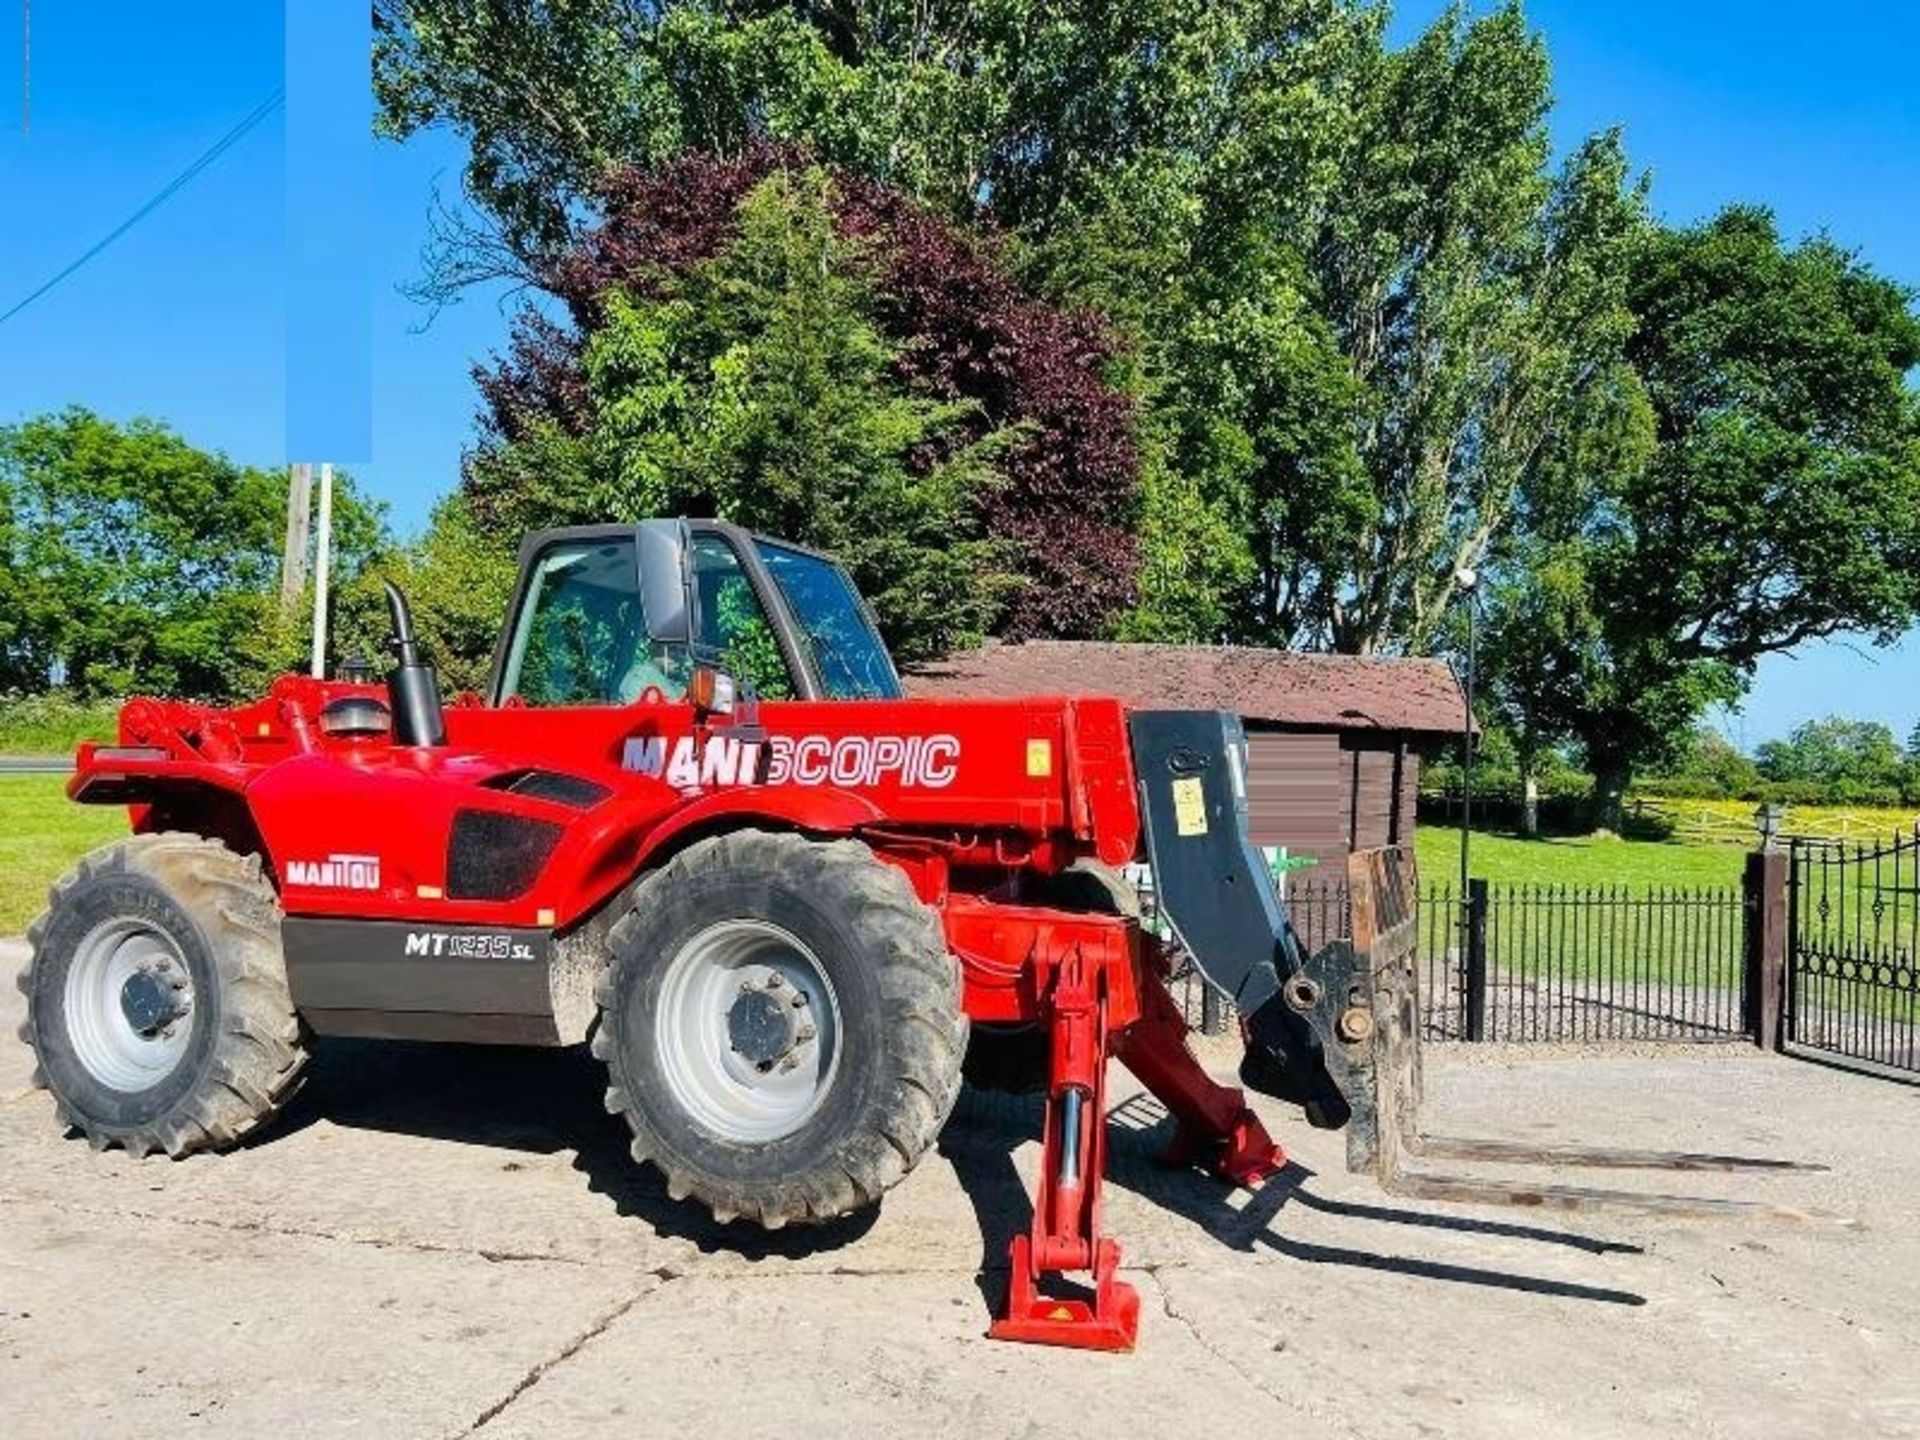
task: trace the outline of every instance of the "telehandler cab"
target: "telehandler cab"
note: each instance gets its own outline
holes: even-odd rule
[[[1401,1188],[1431,1181],[1454,1198],[1574,1205],[1590,1193],[1402,1175],[1418,1079],[1411,858],[1400,850],[1353,857],[1353,939],[1303,955],[1245,827],[1245,742],[1236,718],[1219,712],[1131,712],[1110,698],[910,702],[868,611],[845,573],[824,556],[715,522],[671,520],[547,531],[527,540],[487,694],[443,703],[399,592],[388,587],[396,665],[380,686],[359,666],[333,680],[282,676],[261,700],[229,709],[137,698],[121,710],[117,743],[80,747],[71,798],[130,807],[133,836],[89,856],[59,882],[31,933],[23,1033],[62,1121],[98,1147],[179,1156],[234,1144],[293,1095],[315,1035],[590,1046],[607,1068],[606,1106],[630,1125],[634,1159],[658,1166],[672,1195],[768,1227],[826,1221],[873,1204],[924,1156],[952,1109],[962,1078],[1045,1092],[1043,1152],[1031,1232],[1012,1239],[1010,1294],[992,1335],[1113,1350],[1132,1347],[1139,1307],[1100,1216],[1108,1059],[1124,1062],[1176,1120],[1175,1159],[1244,1185],[1274,1173],[1284,1157],[1238,1090],[1216,1083],[1194,1059],[1168,986],[1169,962],[1116,868],[1143,859],[1184,950],[1243,1016],[1243,1083],[1299,1104],[1316,1127],[1351,1125],[1348,1158]],[[1589,1163],[1733,1165],[1727,1158],[1584,1151]],[[1092,1272],[1091,1298],[1054,1298],[1043,1288],[1060,1272]]]

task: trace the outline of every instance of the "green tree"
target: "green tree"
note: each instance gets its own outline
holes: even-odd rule
[[[1698,786],[1701,793],[1721,798],[1744,798],[1755,794],[1763,778],[1759,767],[1719,731],[1708,725],[1698,725],[1681,743],[1675,756],[1664,769],[1663,779]]]
[[[196,448],[164,426],[145,419],[119,425],[75,407],[0,429],[0,687],[38,693],[59,681],[82,696],[123,694],[135,690],[220,700],[249,692],[300,656],[300,635],[279,614],[277,581],[285,522],[286,478]],[[339,574],[349,582],[385,541],[381,511],[361,498],[349,477],[335,482],[334,551]]]
[[[1632,299],[1638,326],[1628,354],[1654,408],[1657,444],[1647,465],[1625,468],[1587,516],[1592,591],[1603,638],[1583,686],[1576,729],[1594,772],[1598,813],[1613,818],[1635,768],[1661,760],[1709,704],[1738,699],[1760,658],[1842,630],[1890,643],[1920,612],[1920,402],[1904,378],[1920,360],[1920,326],[1910,293],[1823,237],[1785,246],[1766,212],[1738,206],[1701,225],[1654,234],[1635,268]]]
[[[471,462],[468,491],[486,501],[490,521],[513,531],[545,524],[678,513],[709,514],[826,549],[844,561],[875,607],[895,653],[909,660],[979,640],[1013,582],[997,546],[985,538],[979,501],[997,478],[990,462],[1009,434],[977,433],[975,407],[916,394],[898,373],[899,351],[875,327],[875,288],[861,244],[839,233],[828,203],[830,180],[817,168],[794,176],[778,170],[754,188],[739,208],[734,239],[714,258],[662,279],[653,294],[620,289],[604,294],[582,355],[591,420],[578,435],[543,422],[511,442],[486,448]]]
[[[1531,538],[1517,546],[1485,582],[1482,601],[1484,618],[1477,658],[1482,722],[1509,735],[1522,795],[1521,833],[1538,834],[1538,780],[1543,765],[1572,732],[1600,635],[1583,554],[1577,541],[1554,545]]]
[[[1904,776],[1903,755],[1891,730],[1882,723],[1831,716],[1797,726],[1784,741],[1770,741],[1759,747],[1755,762],[1762,777],[1775,783],[1815,785],[1834,801],[1860,800],[1899,790]]]
[[[1307,97],[1299,88],[1302,55],[1378,32],[1380,18],[1369,7],[1340,0],[1230,0],[1203,6],[1160,0],[1124,5],[997,0],[962,7],[870,0],[795,5],[783,0],[675,0],[640,6],[621,0],[376,0],[374,75],[381,133],[401,139],[428,125],[449,124],[470,141],[465,187],[492,227],[485,236],[454,226],[434,279],[447,285],[497,270],[539,280],[620,168],[655,165],[689,149],[729,155],[760,139],[803,145],[824,164],[897,187],[964,221],[991,209],[1010,228],[1045,230],[1135,158],[1157,156],[1185,163],[1222,148],[1214,174],[1240,173],[1249,195],[1273,191],[1276,169],[1295,179],[1292,152],[1273,146],[1279,129],[1240,139],[1236,119],[1263,105],[1296,110],[1304,100],[1334,112],[1338,96]]]
[[[1620,355],[1633,321],[1627,306],[1628,266],[1645,224],[1642,189],[1632,181],[1616,134],[1594,137],[1550,173],[1545,119],[1551,102],[1545,46],[1511,5],[1475,21],[1453,8],[1404,51],[1379,53],[1364,85],[1357,137],[1311,253],[1320,302],[1365,393],[1355,444],[1365,470],[1369,502],[1345,530],[1299,546],[1332,647],[1361,654],[1391,646],[1422,650],[1432,645],[1454,596],[1453,573],[1479,563],[1529,488],[1581,475],[1573,460],[1583,449],[1629,445],[1642,405]]]
[[[1644,217],[1616,138],[1598,136],[1552,172],[1545,118],[1550,101],[1544,47],[1513,5],[1476,20],[1453,8],[1404,51],[1385,44],[1386,8],[1350,0],[1148,0],[1124,6],[1003,0],[959,8],[873,0],[827,5],[674,3],[640,7],[613,0],[382,0],[376,71],[386,134],[448,122],[471,141],[467,185],[492,229],[453,235],[429,290],[499,270],[543,283],[622,163],[652,164],[688,148],[734,154],[759,139],[798,143],[835,168],[901,188],[957,219],[987,218],[1011,235],[1022,271],[1052,295],[1105,311],[1133,341],[1142,471],[1141,603],[1121,628],[1135,637],[1315,644],[1362,652],[1433,645],[1452,595],[1448,577],[1505,530],[1518,492],[1597,432],[1632,424],[1638,400],[1618,353],[1628,327],[1624,266]]]
[[[391,580],[404,591],[427,659],[435,665],[447,693],[484,692],[515,579],[518,537],[476,525],[465,497],[457,493],[436,505],[425,533],[406,545],[388,548],[341,587],[334,606],[334,653],[343,659],[358,656],[382,670],[389,658],[390,620],[382,581]]]

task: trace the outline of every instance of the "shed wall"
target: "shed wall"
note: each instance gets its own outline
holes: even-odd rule
[[[1413,843],[1420,756],[1399,737],[1376,732],[1343,734],[1249,729],[1249,827],[1256,844],[1286,846],[1291,855],[1310,855],[1328,865],[1355,848]]]
[[[1291,855],[1312,855],[1324,864],[1345,854],[1350,846],[1346,775],[1338,735],[1254,730],[1248,736],[1248,769],[1249,831],[1257,845],[1285,845]]]

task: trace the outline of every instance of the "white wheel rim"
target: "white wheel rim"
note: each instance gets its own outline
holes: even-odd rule
[[[656,1060],[668,1090],[683,1109],[707,1132],[733,1143],[763,1143],[794,1133],[820,1108],[836,1076],[841,1049],[835,993],[825,971],[811,949],[785,929],[763,920],[720,921],[695,934],[666,962],[655,1020]],[[787,1025],[786,1048],[773,1056],[778,1041],[747,1054],[737,1048],[738,1007],[744,1006],[764,1023]]]
[[[173,938],[147,921],[118,918],[98,925],[80,941],[66,975],[64,994],[66,1026],[73,1051],[85,1070],[102,1085],[125,1094],[148,1090],[176,1069],[190,1044],[193,1023],[194,991],[190,971]],[[170,999],[171,1018],[143,1029],[130,1017],[127,997],[130,985],[149,995],[163,991]]]

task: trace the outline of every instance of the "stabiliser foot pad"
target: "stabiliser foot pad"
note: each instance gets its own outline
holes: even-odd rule
[[[1005,1314],[989,1326],[988,1337],[1001,1340],[1113,1352],[1131,1352],[1136,1346],[1141,1302],[1137,1290],[1117,1277],[1119,1250],[1114,1240],[1098,1242],[1095,1264],[1095,1294],[1092,1303],[1079,1299],[1058,1299],[1039,1294],[1031,1262],[1031,1241],[1025,1235],[1016,1237],[1011,1248],[1012,1268]]]

